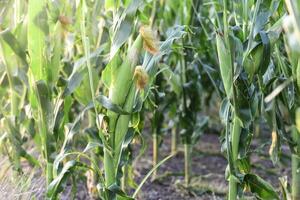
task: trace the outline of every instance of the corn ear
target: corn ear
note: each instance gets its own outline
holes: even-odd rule
[[[138,90],[143,90],[148,82],[149,81],[149,77],[147,73],[143,68],[142,66],[138,66],[135,68],[134,77],[134,78],[136,82],[136,86]]]
[[[159,51],[158,41],[156,36],[155,36],[154,32],[151,28],[151,27],[142,26],[140,29],[140,34],[142,35],[143,39],[143,46],[145,50],[154,55],[158,53]]]
[[[134,71],[136,65],[142,48],[142,37],[139,35],[129,50],[126,58],[120,67],[114,67],[113,70],[118,70],[114,72],[111,72],[109,91],[109,98],[111,102],[122,107],[125,111],[130,112],[132,111],[134,100],[135,88],[133,83]],[[104,152],[104,161],[105,173],[106,185],[109,186],[116,182],[116,172],[119,160],[121,153],[122,142],[124,139],[127,132],[129,123],[130,117],[129,115],[121,115],[112,111],[108,111],[107,115],[109,119],[109,142],[113,150],[114,155],[111,155],[106,149]]]
[[[115,81],[112,81],[110,87],[109,93],[109,97],[113,103],[117,104],[118,105],[122,105],[125,101],[127,95],[130,88],[131,82],[132,84],[134,70],[137,63],[138,59],[142,46],[142,37],[138,36],[131,48],[129,49],[127,57],[123,62],[123,63],[120,67],[116,69],[118,72],[112,74],[116,76],[111,79]]]

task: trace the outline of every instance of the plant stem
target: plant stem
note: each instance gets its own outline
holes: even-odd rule
[[[116,182],[115,175],[115,171],[114,166],[113,157],[109,151],[105,148],[104,151],[104,169],[106,185],[107,187],[111,185]]]
[[[296,148],[296,152],[292,154],[292,161],[291,165],[292,169],[292,199],[295,200],[299,200],[300,198],[300,156],[296,153],[298,153],[300,148],[299,147],[300,135],[298,130],[298,126],[296,129],[296,126],[293,126],[292,131],[292,137],[293,141],[297,144]],[[296,123],[298,119],[297,114],[296,113]]]
[[[229,183],[229,192],[228,199],[231,200],[236,200],[237,198],[237,183],[234,177],[232,176],[230,176]]]
[[[157,165],[158,161],[158,137],[157,133],[154,133],[152,137],[153,137],[153,167]],[[154,169],[152,177],[153,181],[155,179],[157,175],[157,171],[155,170]]]
[[[185,183],[186,187],[188,187],[190,182],[191,165],[191,150],[192,145],[190,144],[185,143],[184,146],[184,151],[185,167],[184,165],[185,169]]]
[[[171,133],[171,154],[175,154],[177,150],[177,130],[175,126],[173,128],[172,126]]]
[[[241,125],[239,120],[235,115],[233,122],[233,127],[231,136],[232,152],[232,156],[234,167],[235,169],[236,167],[236,162],[238,158],[239,142],[241,129]],[[229,200],[236,200],[237,196],[237,181],[234,176],[230,176],[229,183]]]
[[[233,169],[230,170],[231,172],[236,170],[236,163],[238,156],[239,143],[241,127],[238,117],[236,115],[236,110],[237,108],[235,103],[237,98],[234,89],[233,90],[233,97],[234,115],[231,134],[231,155],[233,163]],[[223,0],[223,16],[224,32],[224,36],[225,46],[230,49],[229,37],[229,27],[227,15],[227,0]],[[229,180],[229,197],[228,195],[229,200],[236,200],[237,198],[238,184],[236,179],[233,175],[235,174],[231,174]],[[232,59],[230,50],[229,51],[230,55],[229,53],[228,59]],[[234,74],[234,68],[232,65],[232,78]],[[234,87],[234,83],[231,83],[233,88]],[[231,97],[226,97],[229,98]]]
[[[150,20],[150,25],[152,28],[154,23],[156,12],[157,4],[157,0],[154,0],[152,6],[152,8]]]
[[[53,178],[53,163],[52,162],[54,161],[50,161],[48,158],[49,161],[47,163],[47,167],[46,165],[47,169],[46,171],[47,175],[47,185],[48,185],[52,182]]]
[[[243,60],[247,57],[251,48],[254,37],[253,35],[254,31],[254,25],[256,20],[260,5],[262,1],[263,0],[258,0],[255,5],[254,16],[253,14],[252,20],[250,24],[250,31],[248,41],[249,39]]]
[[[51,158],[51,154],[50,147],[51,141],[48,129],[47,128],[48,126],[46,117],[47,115],[47,111],[44,110],[42,106],[42,104],[41,97],[37,88],[37,85],[34,85],[36,92],[36,96],[38,100],[38,114],[39,116],[38,129],[41,135],[42,135],[41,140],[42,147],[43,151],[44,157],[47,163],[46,164],[46,182],[48,186],[52,181],[53,179],[53,158]]]
[[[292,199],[295,200],[299,200],[300,198],[300,157],[298,155],[294,154],[292,154]]]
[[[121,182],[121,189],[124,191],[122,192],[128,193],[126,192],[127,186],[126,188],[127,182],[128,170],[128,166],[126,163],[123,167],[123,174]]]

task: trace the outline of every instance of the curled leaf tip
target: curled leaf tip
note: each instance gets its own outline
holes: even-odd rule
[[[134,77],[138,90],[143,90],[147,84],[149,79],[149,77],[147,73],[143,68],[142,66],[138,66],[135,68]]]
[[[145,50],[154,55],[158,53],[159,51],[158,40],[156,35],[154,31],[148,26],[141,26],[140,30],[139,31],[143,39],[143,45]]]

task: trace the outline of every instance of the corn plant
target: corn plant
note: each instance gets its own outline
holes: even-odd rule
[[[38,135],[32,129],[34,127],[29,127],[28,131],[32,137],[36,138],[36,142],[43,153],[45,160],[47,179],[49,183],[52,179],[52,167],[54,146],[50,147],[53,143],[52,139],[54,130],[55,118],[55,114],[51,108],[60,106],[59,102],[54,102],[51,95],[53,85],[58,77],[60,48],[60,40],[57,40],[57,44],[53,43],[54,48],[47,52],[45,51],[47,46],[46,41],[46,36],[49,30],[54,33],[58,33],[60,39],[60,25],[54,26],[54,24],[48,26],[47,19],[46,1],[41,1],[37,2],[31,1],[25,4],[18,3],[15,12],[16,16],[17,31],[12,33],[14,27],[3,27],[8,29],[3,33],[1,40],[2,48],[6,58],[14,55],[18,57],[15,63],[6,63],[7,67],[14,66],[14,69],[7,68],[8,76],[10,80],[10,84],[13,102],[12,108],[14,113],[19,112],[17,107],[24,106],[30,102],[28,109],[25,114],[28,122],[30,126],[37,126]],[[15,134],[14,143],[21,147],[15,148],[19,154],[28,158],[28,161],[38,163],[35,159],[24,151],[21,146],[22,145],[18,125],[7,121],[7,125]],[[16,96],[16,84],[23,83],[23,98]],[[23,80],[17,81],[12,75],[13,71],[23,74]],[[22,15],[23,19],[20,18],[20,8],[29,10],[25,15]],[[29,21],[27,24],[24,18],[27,13]],[[28,49],[29,58],[26,57],[26,52],[22,49]],[[53,56],[45,57],[47,53],[53,53]],[[29,96],[29,101],[24,97]],[[37,17],[42,11],[42,15]],[[36,4],[35,8],[32,4]],[[52,35],[48,37],[54,37]]]
[[[20,16],[19,10],[11,10],[9,6],[3,8],[7,13],[14,12],[18,17],[11,19],[12,24],[8,25],[5,16],[2,25],[1,30],[2,30],[0,39],[1,45],[1,52],[5,68],[4,72],[4,76],[6,75],[8,84],[6,86],[5,79],[2,79],[2,85],[9,91],[6,97],[5,92],[2,97],[10,98],[10,103],[2,106],[1,112],[3,116],[2,121],[2,125],[7,135],[3,135],[3,140],[8,140],[9,145],[13,146],[12,150],[11,152],[7,152],[17,172],[21,172],[21,157],[25,158],[33,165],[38,165],[37,160],[25,151],[25,150],[22,146],[24,133],[22,129],[26,120],[20,116],[25,113],[24,107],[25,103],[27,78],[24,75],[27,69],[26,57],[26,53],[23,49],[25,49],[26,41],[22,34],[23,34],[25,28],[23,24],[24,16]],[[6,151],[9,151],[7,147],[5,147]]]
[[[111,101],[115,104],[120,105],[124,104],[123,109],[126,109],[126,112],[132,112],[134,104],[135,95],[139,94],[143,90],[147,83],[147,80],[151,81],[152,78],[155,74],[155,61],[164,53],[165,49],[170,41],[171,38],[161,45],[160,49],[156,49],[155,45],[154,36],[151,36],[152,33],[146,28],[140,28],[140,34],[137,38],[133,44],[132,49],[129,49],[128,56],[138,57],[131,52],[140,52],[142,47],[142,40],[144,40],[144,48],[154,55],[154,56],[147,61],[147,57],[145,57],[147,63],[144,62],[143,67],[133,67],[137,64],[131,62],[131,67],[128,60],[123,61],[123,65],[128,69],[123,72],[123,67],[119,69],[122,70],[115,73],[111,72],[112,74],[116,74],[119,78],[115,77],[111,77],[110,80],[114,80],[117,82],[111,82],[108,84],[110,89],[109,94],[113,96],[111,96]],[[109,111],[107,114],[110,124],[117,120],[116,125],[109,125],[109,131],[111,129],[111,133],[118,133],[115,138],[115,145],[117,145],[114,150],[115,156],[111,158],[111,155],[106,155],[106,152],[104,150],[104,166],[106,174],[106,184],[109,185],[113,184],[117,181],[110,178],[116,177],[116,172],[112,172],[111,169],[118,169],[118,164],[121,154],[121,144],[125,137],[126,132],[123,133],[125,126],[128,127],[129,120],[129,116],[115,116],[116,114]],[[118,97],[126,98],[123,100],[118,99],[113,95],[120,95],[120,89],[124,87],[124,85],[128,84],[128,90],[124,90],[130,93]],[[171,37],[179,37],[175,35],[173,35],[171,33]],[[112,168],[111,165],[115,165],[116,168]],[[155,50],[161,52],[156,54]],[[125,75],[121,74],[122,72],[127,74]],[[127,58],[132,60],[133,57]],[[118,130],[119,126],[121,126],[120,130]],[[133,81],[136,81],[135,86]],[[119,134],[117,131],[122,131]],[[118,138],[123,135],[121,133],[125,136]],[[122,81],[120,83],[117,81]],[[129,98],[133,95],[131,99]],[[105,76],[102,77],[106,78]]]
[[[71,196],[76,199],[78,179],[85,181],[90,196],[97,199],[135,199],[150,176],[156,181],[158,167],[183,148],[184,188],[191,192],[192,171],[193,149],[198,143],[203,131],[225,127],[220,137],[223,152],[228,164],[225,177],[228,181],[228,199],[245,199],[252,193],[257,199],[300,199],[300,154],[300,110],[299,106],[300,74],[299,48],[300,44],[299,0],[267,0],[220,1],[210,0],[186,0],[182,1],[166,0],[27,0],[0,0],[0,150],[9,160],[15,172],[14,178],[18,178],[28,167],[41,170],[46,183],[45,199],[59,199],[66,184],[71,184]],[[287,180],[280,176],[282,195],[268,182],[253,172],[251,158],[258,150],[251,149],[254,142],[259,141],[261,134],[253,134],[260,124],[266,124],[270,127],[268,143],[270,159],[275,167],[282,165],[282,145],[288,144],[291,152],[291,192]],[[136,184],[135,163],[146,151],[148,141],[146,136],[148,121],[151,128],[153,153],[151,170]],[[170,141],[171,154],[160,161],[160,146],[165,140]],[[219,116],[209,111],[220,107]],[[224,124],[214,128],[215,120]],[[182,142],[177,141],[179,135]]]
[[[199,118],[197,117],[199,109],[201,96],[199,91],[201,90],[199,80],[200,75],[196,65],[193,62],[193,57],[187,55],[192,55],[192,51],[186,51],[184,44],[188,46],[191,38],[187,37],[182,40],[182,46],[167,59],[167,65],[160,66],[165,78],[169,84],[170,88],[166,96],[171,96],[168,98],[175,98],[180,99],[180,102],[172,102],[172,99],[167,100],[169,105],[165,108],[169,111],[170,116],[173,116],[174,120],[170,123],[171,127],[171,152],[173,153],[177,151],[177,129],[180,129],[181,138],[184,145],[185,168],[185,182],[188,186],[191,175],[191,157],[192,145],[195,144],[201,132],[200,124],[198,127]],[[197,13],[192,9],[195,3],[194,1],[185,1],[181,2],[169,1],[163,2],[164,14],[169,20],[165,20],[163,24],[178,23],[186,25],[187,30],[194,20],[190,19]],[[186,11],[190,14],[186,16]],[[177,105],[180,109],[175,109]],[[177,13],[179,7],[179,16]]]
[[[126,149],[134,136],[134,122],[131,115],[140,111],[144,100],[147,98],[148,93],[157,71],[157,63],[161,57],[169,51],[170,46],[174,40],[180,38],[183,32],[180,27],[176,27],[170,32],[169,36],[165,41],[160,43],[155,37],[153,31],[146,26],[139,25],[139,34],[137,36],[134,31],[138,26],[132,26],[131,30],[126,29],[121,25],[132,21],[140,1],[134,1],[128,5],[123,5],[125,9],[123,10],[112,4],[105,7],[108,12],[116,12],[114,17],[126,16],[120,24],[115,24],[116,28],[112,37],[112,44],[109,53],[109,60],[105,68],[102,72],[101,78],[104,85],[104,94],[108,95],[107,97],[96,93],[93,78],[93,69],[90,60],[90,39],[87,35],[85,21],[81,21],[81,33],[84,52],[84,63],[87,68],[89,87],[91,91],[91,101],[85,108],[80,115],[67,131],[64,143],[60,153],[55,161],[55,178],[48,188],[48,196],[52,198],[56,197],[63,182],[69,171],[79,168],[87,168],[84,164],[76,160],[69,160],[65,165],[61,166],[63,160],[73,155],[77,155],[77,158],[86,157],[86,151],[91,151],[96,147],[103,147],[103,175],[94,159],[89,159],[91,162],[91,169],[96,173],[99,178],[99,182],[97,188],[100,196],[105,199],[126,198],[130,198],[120,189],[122,172],[122,160]],[[83,154],[69,149],[74,136],[78,130],[81,119],[87,111],[92,109],[95,116],[98,134],[95,135],[99,138],[92,143],[87,144],[86,150]],[[82,10],[81,15],[83,19],[86,19],[88,7],[85,1],[82,1],[80,6]],[[122,50],[121,48],[128,38],[132,38],[133,42],[128,44]],[[73,80],[70,76],[68,85],[71,86]],[[71,94],[71,90],[65,90],[65,95]],[[118,19],[114,19],[114,23],[119,23]],[[126,38],[118,38],[126,34]],[[156,165],[153,170],[162,163],[161,162]],[[143,64],[140,62],[143,57]],[[122,51],[123,56],[119,56]]]
[[[272,36],[272,31],[266,32],[263,29],[268,19],[278,7],[278,2],[267,3],[260,1],[256,1],[252,11],[248,10],[249,6],[247,1],[237,6],[236,1],[231,4],[227,1],[223,1],[223,11],[222,16],[223,22],[218,18],[218,22],[222,32],[218,29],[216,35],[217,49],[220,67],[220,71],[226,96],[221,107],[221,115],[226,125],[226,137],[227,153],[229,165],[229,188],[228,199],[235,199],[242,196],[241,187],[249,186],[252,192],[256,194],[259,198],[274,199],[279,198],[274,189],[269,184],[259,177],[250,172],[249,164],[248,153],[253,130],[253,123],[259,112],[264,114],[264,84],[269,80],[263,78],[269,66],[270,60],[270,51],[271,39],[274,40]],[[228,18],[228,6],[233,6],[234,14],[234,22],[239,28],[235,29],[231,28]],[[263,18],[262,13],[270,6],[274,6],[267,18]],[[260,185],[263,190],[257,191],[255,185]],[[260,25],[255,24],[256,20],[260,20]],[[245,40],[245,50],[242,44]],[[251,88],[257,88],[253,91],[249,90]],[[238,20],[247,18],[244,21]],[[257,36],[260,40],[256,41]]]
[[[153,150],[153,166],[156,166],[158,162],[159,156],[159,144],[162,137],[162,131],[164,120],[164,105],[160,104],[159,106],[159,102],[161,102],[164,96],[165,95],[159,91],[163,90],[161,89],[162,85],[162,75],[158,74],[155,81],[155,85],[157,86],[153,92],[153,101],[156,107],[157,108],[153,108],[154,112],[151,121],[151,129],[153,144],[152,146]],[[155,179],[156,175],[156,171],[154,171],[153,175],[153,179]]]
[[[299,52],[298,50],[300,38],[299,31],[300,24],[298,19],[299,17],[299,5],[300,5],[298,1],[285,1],[286,5],[289,15],[286,17],[283,25],[288,35],[285,38],[287,53],[290,66],[287,70],[285,67],[289,65],[280,57],[281,55],[278,49],[277,52],[278,65],[282,73],[286,79],[285,82],[281,83],[282,88],[283,88],[281,93],[283,101],[287,108],[290,113],[291,111],[290,118],[291,124],[289,124],[291,127],[291,133],[288,141],[292,154],[291,158],[292,176],[292,184],[291,199],[299,199],[300,197],[299,185],[300,181],[299,174],[299,105],[298,101],[299,87]],[[289,98],[290,95],[288,93],[289,89],[292,92],[292,98]],[[269,96],[274,98],[275,94],[274,93]],[[290,195],[287,191],[286,199]],[[280,87],[278,85],[277,89]]]

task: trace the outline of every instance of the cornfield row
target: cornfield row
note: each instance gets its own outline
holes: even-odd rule
[[[300,200],[300,0],[292,0],[112,0],[1,0],[0,8],[0,154],[8,159],[15,179],[25,174],[25,168],[41,170],[45,180],[44,199],[60,199],[66,184],[72,184],[72,200],[77,196],[76,183],[83,177],[88,180],[89,193],[93,198],[106,200],[137,199],[146,181],[157,180],[159,167],[168,163],[181,149],[184,153],[183,187],[188,190],[192,175],[193,150],[201,138],[202,134],[214,129],[218,131],[222,147],[222,152],[228,163],[224,177],[228,182],[227,200],[250,198]],[[283,146],[289,146],[288,156],[290,162],[286,167],[291,168],[291,178],[278,177],[279,188],[252,171],[251,155],[256,153],[252,145],[255,139],[262,137],[261,126],[267,127],[269,158],[275,168],[282,164]],[[152,146],[152,168],[137,184],[133,172],[137,159],[143,155],[147,146]],[[171,151],[163,160],[159,155],[161,145],[167,136]],[[39,198],[33,193],[30,198]],[[211,112],[218,108],[219,113]]]

